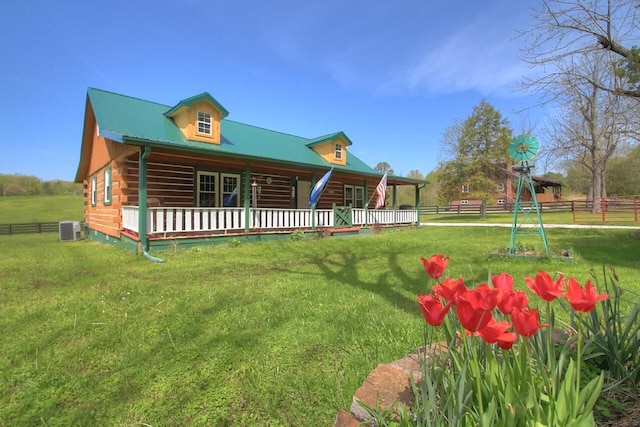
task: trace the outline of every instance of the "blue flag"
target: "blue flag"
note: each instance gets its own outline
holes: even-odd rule
[[[311,191],[309,199],[309,205],[311,206],[316,204],[327,184],[330,178],[333,168],[326,172],[325,174],[314,186]]]

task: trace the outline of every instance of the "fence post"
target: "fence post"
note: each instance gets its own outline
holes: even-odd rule
[[[638,196],[634,196],[634,221],[637,222],[638,220]]]
[[[605,198],[602,197],[600,200],[601,209],[602,219],[603,222],[606,222],[606,205]]]
[[[576,223],[576,215],[575,204],[575,200],[572,200],[571,203],[571,207],[573,219],[573,223]]]

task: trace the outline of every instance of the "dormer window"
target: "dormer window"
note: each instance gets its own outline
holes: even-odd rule
[[[197,114],[197,132],[201,134],[212,135],[211,127],[212,121],[211,114],[204,112],[199,111]]]
[[[342,159],[342,144],[336,143],[335,146],[335,159],[338,160]]]

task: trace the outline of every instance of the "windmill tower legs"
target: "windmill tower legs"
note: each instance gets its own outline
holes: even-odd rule
[[[530,229],[523,232],[522,225],[528,220],[531,225],[540,235],[543,243],[545,254],[548,258],[549,254],[548,245],[539,206],[537,200],[534,186],[530,174],[530,169],[534,166],[523,163],[522,167],[517,168],[520,172],[518,183],[516,196],[508,255],[516,255],[516,243],[518,235],[532,234]],[[532,201],[523,203],[521,199],[522,195],[522,190],[526,187],[531,195]]]

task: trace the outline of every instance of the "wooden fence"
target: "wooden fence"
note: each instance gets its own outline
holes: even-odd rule
[[[59,232],[59,222],[46,222],[44,223],[27,223],[5,224],[0,224],[0,235],[24,234],[35,233],[40,233]]]
[[[640,214],[640,199],[637,195],[623,198],[603,198],[595,201],[595,210],[593,200],[581,200],[554,202],[542,202],[538,203],[542,212],[573,212],[573,223],[586,222],[638,222]],[[443,207],[435,206],[420,206],[420,215],[445,214],[472,214],[479,215],[481,211],[481,204],[469,204]],[[485,211],[489,214],[494,213],[513,214],[514,203],[500,205],[486,206]],[[527,207],[526,201],[522,206]]]

